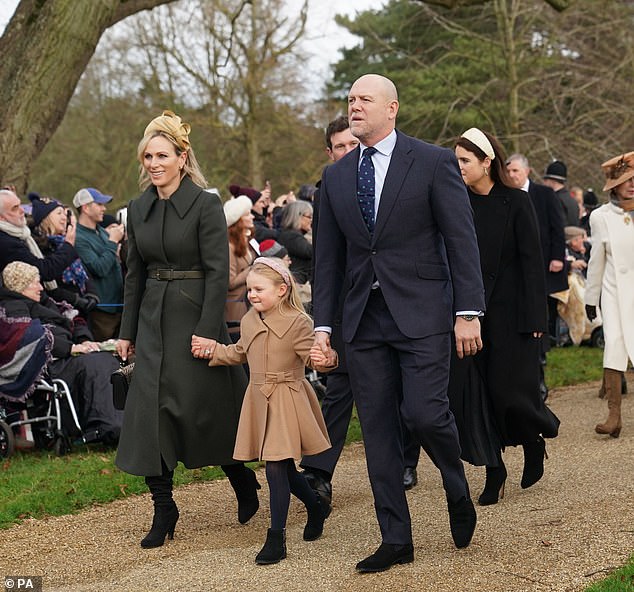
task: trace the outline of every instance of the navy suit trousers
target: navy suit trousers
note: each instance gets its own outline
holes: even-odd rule
[[[404,451],[402,421],[419,442],[440,471],[448,500],[456,501],[469,493],[460,453],[459,439],[454,417],[450,410],[447,395],[450,358],[450,333],[434,335],[419,339],[408,338],[399,331],[379,289],[374,289],[371,294],[354,339],[345,346],[351,383],[363,433],[367,465],[383,542],[390,544],[407,544],[412,542],[411,521],[403,483]]]

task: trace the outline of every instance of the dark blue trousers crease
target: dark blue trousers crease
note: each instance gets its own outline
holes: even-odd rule
[[[450,358],[450,333],[434,335],[418,339],[408,338],[399,330],[384,300],[380,288],[372,291],[354,339],[345,346],[352,388],[363,434],[368,472],[383,542],[390,544],[407,544],[412,542],[411,521],[403,483],[404,457],[402,422],[421,445],[441,474],[444,488],[448,499],[455,502],[469,493],[460,453],[459,439],[454,417],[450,410],[447,395]]]

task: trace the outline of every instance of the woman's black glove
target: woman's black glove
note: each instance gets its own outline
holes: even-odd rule
[[[81,313],[85,315],[91,312],[99,303],[99,297],[91,293],[87,293],[82,297],[78,296],[75,300],[74,305]]]
[[[595,320],[597,316],[596,307],[597,306],[589,305],[585,305],[586,316],[591,322]]]

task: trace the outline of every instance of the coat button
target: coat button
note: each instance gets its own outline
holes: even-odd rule
[[[627,273],[628,272],[627,268],[623,267],[619,269],[619,272],[623,274]]]
[[[377,253],[377,252],[374,248],[371,252],[372,255],[376,255]]]
[[[492,280],[496,278],[495,274],[491,273],[489,275],[488,273],[488,278]]]

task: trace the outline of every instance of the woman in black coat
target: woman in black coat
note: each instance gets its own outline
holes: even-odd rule
[[[129,203],[127,219],[128,253],[123,312],[118,351],[124,360],[134,351],[136,360],[128,395],[116,464],[127,472],[145,477],[154,501],[154,517],[151,530],[141,542],[142,547],[162,546],[166,535],[172,537],[179,513],[172,496],[173,471],[178,461],[191,468],[213,465],[221,465],[236,493],[239,505],[238,518],[241,523],[248,521],[258,509],[257,482],[254,472],[232,458],[239,416],[247,380],[242,367],[211,367],[207,365],[213,342],[231,343],[224,320],[224,309],[229,279],[229,259],[226,222],[219,197],[204,190],[206,182],[199,168],[189,141],[190,126],[169,110],[148,124],[138,149],[143,195]]]
[[[109,445],[117,444],[124,414],[114,409],[109,376],[120,366],[112,353],[100,352],[100,345],[95,342],[84,320],[78,315],[78,311],[66,303],[58,303],[44,293],[38,269],[30,264],[16,261],[7,265],[2,274],[4,286],[0,288],[0,306],[8,317],[37,319],[50,330],[53,339],[51,353],[53,360],[47,365],[49,377],[62,379],[69,385],[84,435],[88,441],[100,441]]]
[[[453,355],[448,396],[459,427],[464,460],[477,465],[486,464],[486,485],[478,500],[481,505],[496,504],[503,490],[507,474],[500,452],[507,446],[523,445],[525,461],[521,484],[523,488],[530,487],[542,477],[545,452],[544,437],[556,437],[559,421],[543,402],[539,390],[539,339],[547,327],[545,280],[536,217],[528,195],[523,191],[510,187],[504,164],[504,157],[496,139],[475,128],[470,128],[459,138],[455,149],[462,175],[467,187],[473,210],[486,297],[486,311],[482,320],[483,349],[475,356],[459,359]]]

